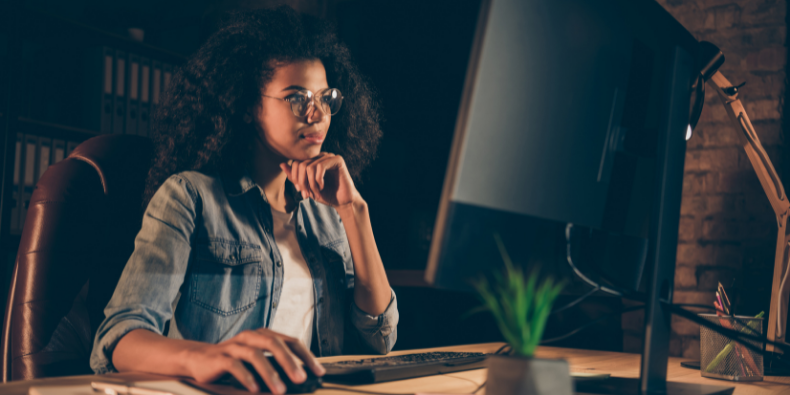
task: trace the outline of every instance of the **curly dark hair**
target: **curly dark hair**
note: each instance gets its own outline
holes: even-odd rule
[[[279,8],[239,12],[231,15],[225,25],[210,37],[207,41],[174,75],[161,104],[153,116],[152,131],[155,153],[144,193],[145,206],[159,187],[171,175],[184,170],[211,171],[240,171],[250,164],[255,127],[243,121],[243,116],[261,100],[261,88],[270,81],[277,64],[318,58],[325,67],[329,86],[338,88],[345,97],[343,107],[333,118],[321,150],[343,156],[352,177],[358,180],[361,172],[374,158],[381,135],[377,105],[371,89],[351,61],[348,49],[339,42],[331,26],[327,22],[283,6]]]

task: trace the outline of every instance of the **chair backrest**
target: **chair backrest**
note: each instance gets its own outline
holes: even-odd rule
[[[90,373],[89,358],[95,331],[104,317],[103,310],[112,295],[121,273],[134,247],[134,239],[142,224],[142,194],[153,151],[152,143],[145,137],[129,135],[102,135],[90,139],[81,144],[64,160],[50,167],[39,180],[30,200],[12,279],[2,333],[3,381]]]

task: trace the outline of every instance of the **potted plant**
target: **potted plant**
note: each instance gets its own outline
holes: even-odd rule
[[[498,234],[494,237],[505,265],[505,273],[493,273],[493,279],[484,278],[473,284],[484,304],[477,311],[490,311],[511,350],[510,354],[492,355],[487,360],[488,374],[486,384],[486,395],[531,395],[536,394],[573,395],[573,386],[567,361],[534,358],[534,353],[540,342],[552,305],[562,288],[563,283],[557,283],[549,276],[539,281],[539,274],[535,270],[527,277],[520,268],[514,266]]]

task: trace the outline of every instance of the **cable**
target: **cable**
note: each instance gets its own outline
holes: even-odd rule
[[[591,290],[581,296],[575,300],[560,308],[551,312],[550,315],[556,314],[568,309],[583,301],[590,296],[601,289],[598,285]]]
[[[345,391],[375,395],[416,395],[413,393],[399,393],[383,392],[369,391],[351,388],[340,386],[333,385],[327,386],[326,384],[322,384],[320,388],[325,389],[329,389]]]
[[[744,327],[740,330],[745,330],[752,334],[756,336],[760,336],[763,334],[753,329],[752,329],[748,322],[743,319],[731,314],[727,314],[722,310],[710,306],[698,304],[674,304],[672,305],[683,307],[690,307],[716,311],[720,312],[725,313],[724,317],[732,319]],[[661,299],[662,303],[666,303],[667,302]]]
[[[618,287],[612,284],[606,285],[602,285],[586,276],[575,264],[572,257],[571,238],[571,233],[574,226],[572,223],[567,223],[565,232],[566,240],[566,260],[571,268],[577,276],[595,288],[602,291],[618,296],[630,299],[636,301],[645,302],[647,298],[646,294],[637,291],[633,291]]]
[[[354,389],[338,386],[329,386],[323,385],[319,388],[342,390],[361,393],[375,395],[415,395],[412,393],[407,394],[397,393],[389,393],[370,391]],[[509,344],[505,344],[493,353],[498,354],[502,353],[505,349],[510,347]],[[475,394],[481,390],[486,384],[486,381],[484,381],[470,394]],[[478,384],[473,381],[465,378],[452,376],[447,376],[453,378],[471,382],[474,384]],[[439,372],[439,374],[446,375],[446,373]],[[449,373],[455,373],[454,371]]]
[[[495,350],[494,354],[500,354],[506,352],[504,351],[506,348],[510,348],[510,345],[506,343],[506,344],[501,347],[496,351]],[[512,350],[507,350],[507,354],[508,353]]]
[[[540,343],[541,345],[558,341],[563,340],[574,335],[579,332],[605,319],[609,318],[613,316],[620,315],[632,311],[643,309],[646,305],[641,305],[637,306],[632,306],[621,310],[616,312],[607,314],[585,324],[563,335],[554,338],[543,340]]]
[[[762,355],[770,355],[771,353],[764,351],[760,348],[744,340],[751,340],[759,343],[763,343],[773,345],[786,352],[790,352],[790,346],[786,343],[782,343],[770,341],[766,338],[747,334],[720,326],[700,317],[696,314],[681,307],[676,305],[664,303],[675,314],[698,324],[706,327],[730,339],[735,340],[749,349]]]
[[[566,259],[568,263],[576,275],[584,281],[596,288],[608,293],[623,297],[623,294],[617,290],[599,285],[598,283],[590,279],[579,270],[573,262],[571,244],[571,231],[574,225],[571,223],[567,223],[565,232],[566,240]]]

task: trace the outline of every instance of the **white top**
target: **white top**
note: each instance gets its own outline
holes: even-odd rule
[[[273,228],[274,239],[283,261],[284,278],[278,307],[270,324],[269,329],[298,339],[309,349],[311,345],[314,314],[314,288],[313,279],[297,241],[295,232],[296,210],[289,213],[283,213],[272,208]]]

